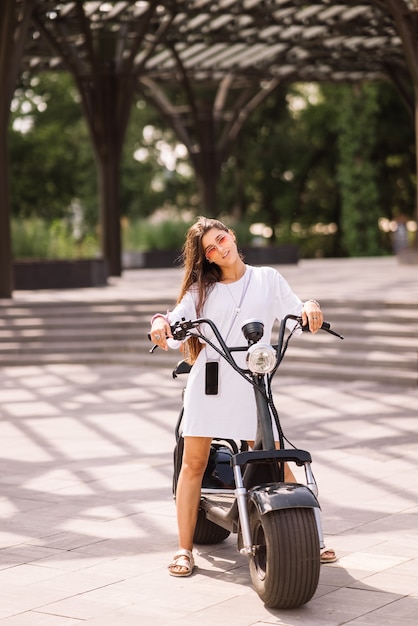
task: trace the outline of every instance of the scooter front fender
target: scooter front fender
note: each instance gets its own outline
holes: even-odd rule
[[[290,508],[320,508],[319,502],[313,493],[306,485],[295,483],[269,483],[253,487],[248,490],[248,500],[253,503],[259,513],[263,515],[274,510]]]

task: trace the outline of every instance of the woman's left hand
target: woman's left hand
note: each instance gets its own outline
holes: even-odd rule
[[[321,327],[323,322],[323,316],[319,304],[315,301],[310,300],[304,303],[302,313],[302,322],[303,326],[309,325],[309,328],[312,333],[316,333]]]

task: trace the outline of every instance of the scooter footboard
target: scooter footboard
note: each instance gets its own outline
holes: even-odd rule
[[[268,483],[248,489],[248,500],[253,503],[261,516],[274,510],[290,508],[320,508],[318,500],[309,488],[305,485],[297,483]]]

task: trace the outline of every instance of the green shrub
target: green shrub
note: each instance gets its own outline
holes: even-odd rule
[[[78,241],[73,237],[71,226],[64,220],[55,220],[50,223],[41,218],[34,217],[21,220],[13,219],[11,225],[13,258],[18,259],[68,259],[97,257],[99,253],[99,246],[96,236],[88,234]]]
[[[192,222],[187,222],[180,219],[168,219],[153,223],[148,220],[142,219],[128,221],[126,219],[122,224],[122,246],[125,251],[170,250],[177,250],[182,248],[184,241],[186,232]]]
[[[56,220],[50,223],[43,219],[34,217],[22,220],[12,219],[12,240],[13,258],[18,259],[65,259],[92,258],[100,256],[100,246],[97,236],[91,233],[83,235],[82,239],[74,239],[70,223],[65,220]],[[179,250],[183,247],[186,232],[195,219],[187,221],[177,217],[153,222],[146,219],[122,220],[122,246],[124,251]],[[321,256],[327,257],[334,256],[335,242],[335,235],[327,235],[313,234],[309,228],[304,228],[299,232],[292,232],[290,228],[281,228],[277,233],[277,245],[291,243],[298,246],[301,258],[309,258]],[[250,245],[255,240],[250,231],[250,225],[244,221],[235,221],[225,217],[221,220],[232,228],[236,234],[240,247]]]

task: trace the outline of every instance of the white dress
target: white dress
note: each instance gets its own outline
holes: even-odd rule
[[[183,436],[198,436],[250,440],[254,440],[256,432],[256,410],[253,386],[243,378],[221,357],[210,346],[205,345],[194,364],[188,379],[184,399],[184,413],[182,427]],[[244,276],[234,283],[216,283],[209,295],[200,316],[213,320],[229,346],[247,346],[241,328],[247,319],[258,319],[264,322],[264,335],[261,341],[270,343],[271,330],[276,319],[280,319],[287,314],[301,315],[303,303],[291,290],[285,279],[274,268],[246,266]],[[197,293],[193,286],[185,295],[181,301],[168,315],[170,324],[183,319],[197,319],[196,310]],[[205,363],[214,360],[219,361],[219,383],[217,395],[205,395]],[[216,346],[217,341],[208,325],[202,325],[201,330]],[[238,364],[245,366],[245,352],[237,352],[232,354]],[[169,340],[170,347],[178,347],[178,343]]]

